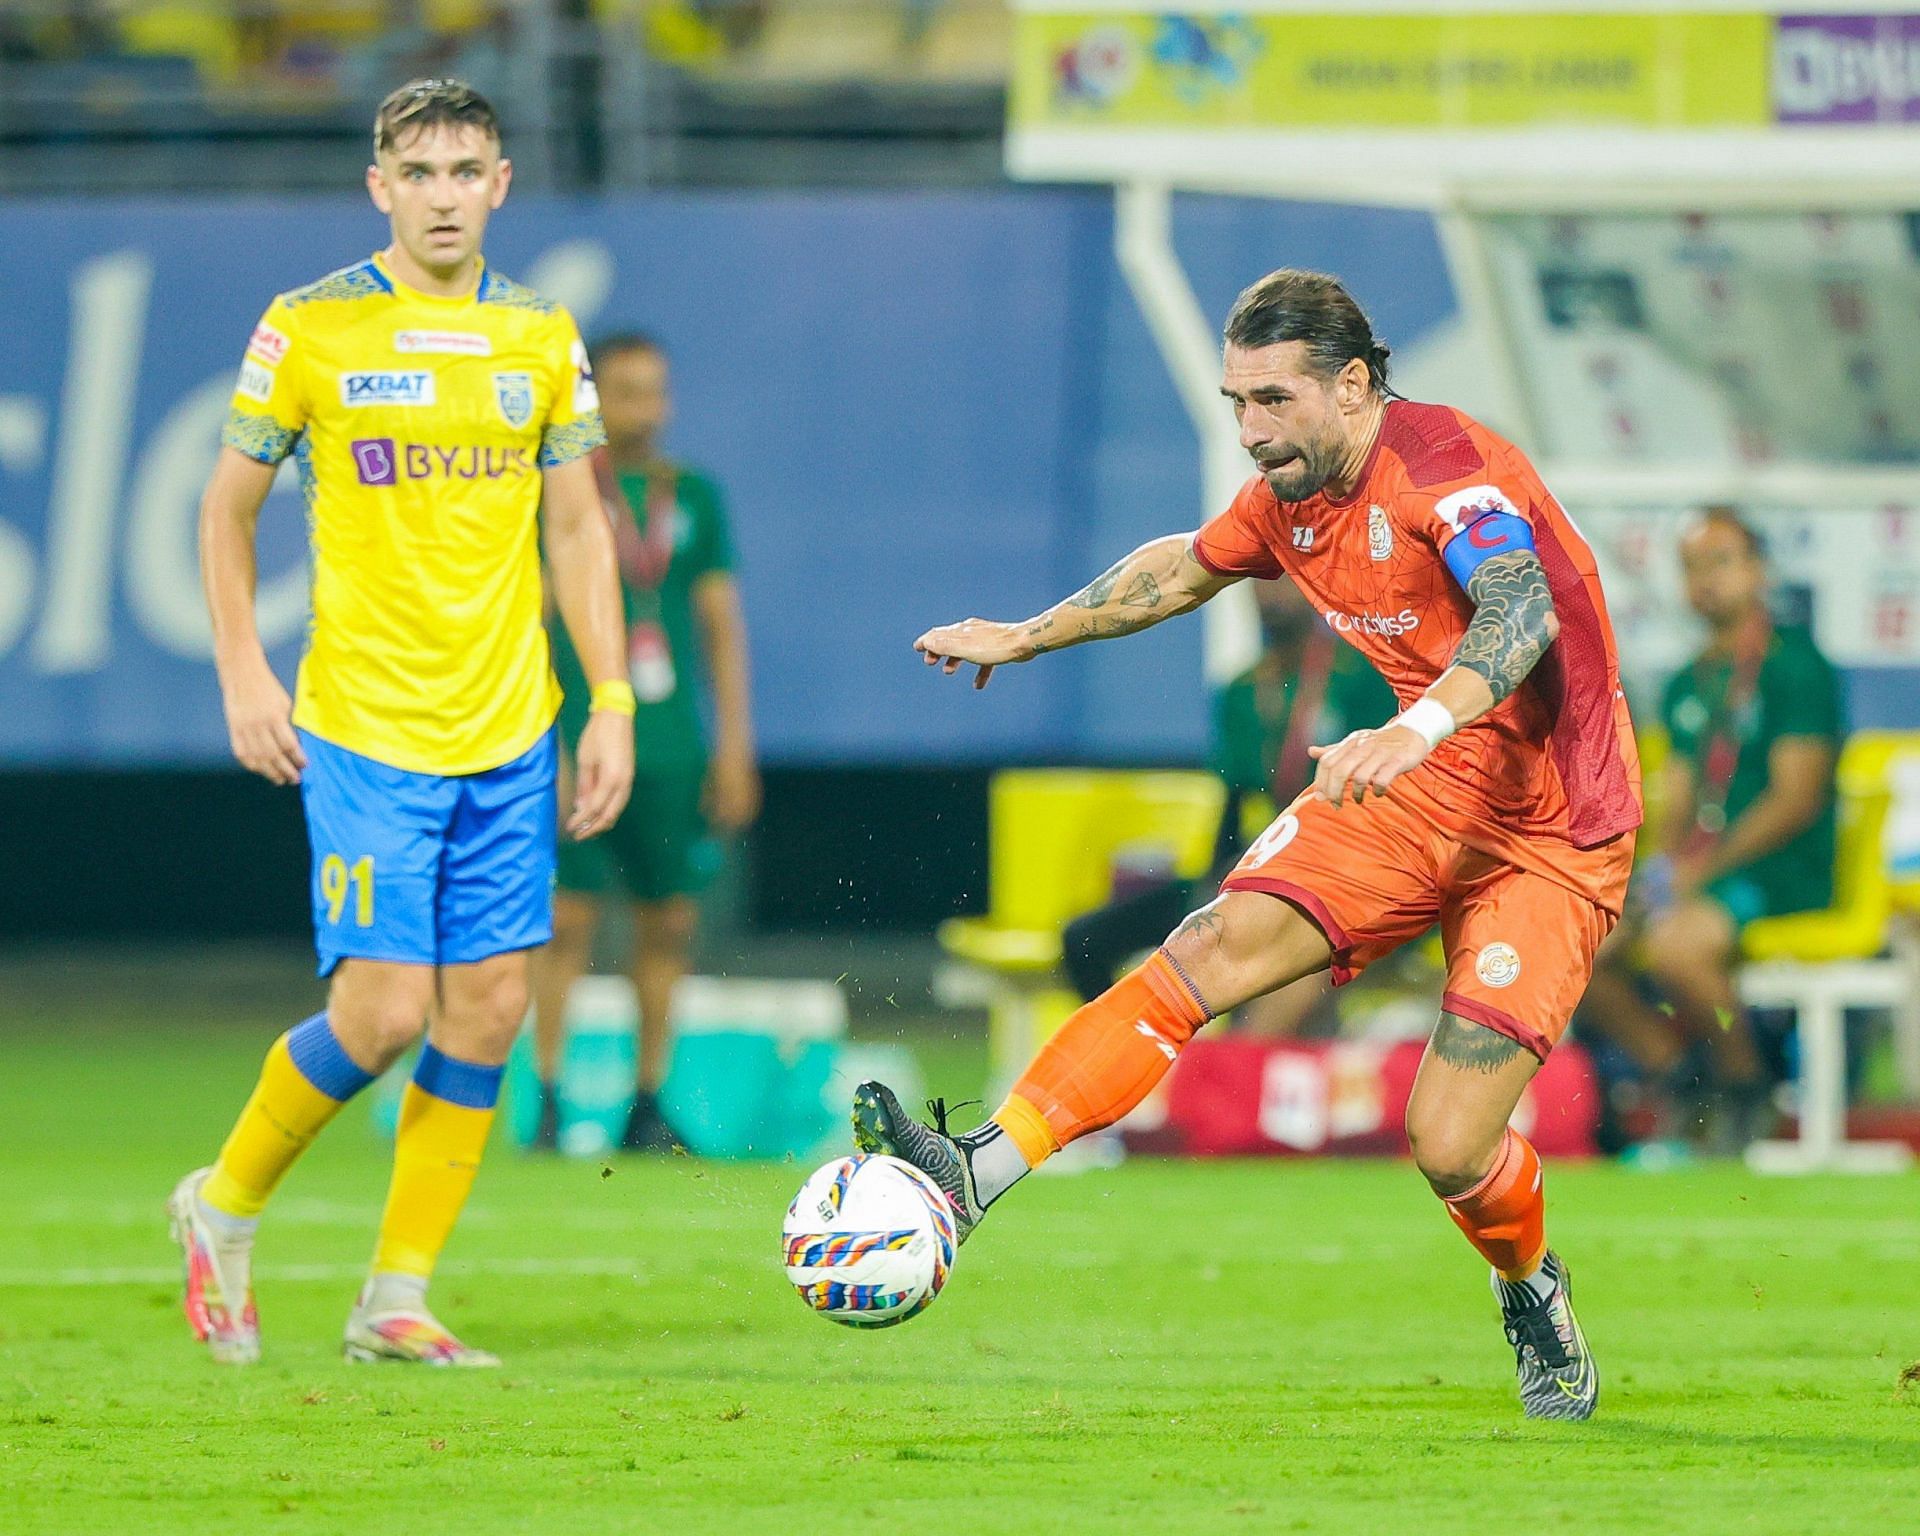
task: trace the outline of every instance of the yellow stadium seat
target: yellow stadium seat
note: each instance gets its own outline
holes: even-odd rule
[[[988,979],[991,1073],[995,1092],[1007,1088],[1028,1057],[1079,1002],[1054,980],[1066,924],[1109,900],[1116,865],[1128,864],[1181,879],[1201,879],[1210,864],[1226,795],[1223,783],[1210,773],[1038,769],[1002,771],[992,781],[989,802],[989,913],[983,918],[956,918],[940,926],[939,939],[949,954]]]
[[[1799,1138],[1792,1142],[1761,1142],[1748,1150],[1749,1163],[1762,1172],[1895,1170],[1912,1159],[1902,1143],[1849,1143],[1844,1135],[1847,1089],[1845,1015],[1848,1008],[1886,1007],[1892,1010],[1908,1092],[1920,1089],[1920,953],[1910,921],[1895,922],[1895,886],[1889,871],[1885,837],[1897,781],[1904,767],[1920,764],[1920,733],[1866,731],[1847,740],[1836,773],[1839,821],[1833,904],[1828,909],[1757,920],[1744,930],[1740,992],[1746,1005],[1794,1009],[1800,1049]]]
[[[1251,846],[1278,815],[1279,811],[1271,795],[1264,793],[1249,793],[1242,796],[1239,808],[1238,834],[1241,848]]]
[[[916,50],[916,63],[923,78],[944,84],[987,85],[1006,83],[1011,73],[1013,18],[1004,0],[946,0],[929,22]]]
[[[643,30],[647,51],[655,59],[687,69],[709,68],[729,57],[729,44],[725,33],[711,21],[687,4],[655,4],[646,11]]]
[[[239,75],[244,61],[240,32],[230,6],[207,0],[154,0],[127,6],[118,17],[122,46],[131,54],[191,58],[203,82],[214,86],[231,84]]]
[[[424,0],[421,9],[422,21],[429,30],[448,33],[459,33],[472,30],[490,22],[495,6],[488,0]]]
[[[281,0],[259,8],[259,14],[272,20],[276,30],[283,36],[322,39],[342,44],[360,43],[379,36],[386,23],[383,8],[372,0],[333,0],[326,4],[302,3],[298,0]],[[439,27],[441,6],[430,1],[422,7],[421,21],[429,27]]]
[[[742,73],[767,82],[810,86],[839,81],[892,79],[902,74],[909,20],[903,7],[867,0],[778,0],[769,10],[756,37],[737,60]]]
[[[1901,733],[1863,732],[1850,739],[1843,750],[1836,774],[1838,824],[1833,905],[1826,909],[1755,920],[1742,933],[1743,954],[1751,962],[1786,960],[1807,963],[1871,958],[1882,952],[1891,909],[1891,883],[1882,846],[1892,794],[1891,766],[1900,751],[1920,752],[1920,738]]]
[[[744,11],[712,13],[694,0],[591,0],[590,9],[593,19],[609,36],[640,36],[651,59],[685,69],[704,70],[726,60],[732,48],[731,35],[749,20]]]
[[[1656,851],[1656,839],[1665,829],[1664,769],[1670,754],[1670,742],[1664,727],[1657,722],[1635,724],[1635,735],[1642,776],[1642,791],[1644,819],[1637,846],[1639,856],[1644,857]]]

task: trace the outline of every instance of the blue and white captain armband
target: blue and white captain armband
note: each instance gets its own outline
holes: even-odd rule
[[[1533,550],[1535,546],[1532,527],[1524,518],[1509,512],[1489,512],[1463,528],[1448,542],[1443,553],[1444,562],[1464,590],[1473,572],[1489,559],[1518,550]]]

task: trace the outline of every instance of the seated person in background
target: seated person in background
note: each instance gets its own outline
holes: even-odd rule
[[[1253,666],[1223,687],[1214,698],[1212,767],[1226,782],[1228,793],[1209,874],[1200,881],[1162,879],[1128,891],[1070,923],[1063,936],[1063,965],[1074,988],[1088,1001],[1112,986],[1116,971],[1142,951],[1152,949],[1197,904],[1196,891],[1217,885],[1243,852],[1243,801],[1258,794],[1282,807],[1312,780],[1314,768],[1307,747],[1337,741],[1356,728],[1391,717],[1398,707],[1389,688],[1357,650],[1337,639],[1292,582],[1254,582],[1264,646]],[[1327,977],[1308,977],[1249,1006],[1262,1033],[1293,1034],[1329,989]]]
[[[1579,1019],[1614,1043],[1650,1078],[1686,1092],[1692,1063],[1704,1049],[1720,1111],[1713,1138],[1717,1150],[1732,1151],[1765,1131],[1771,1083],[1734,984],[1741,930],[1754,919],[1830,905],[1835,851],[1834,771],[1844,727],[1839,678],[1804,626],[1774,623],[1767,602],[1768,575],[1762,539],[1730,507],[1706,507],[1679,541],[1687,601],[1709,630],[1707,647],[1667,683],[1661,711],[1671,742],[1664,789],[1665,819],[1660,851],[1637,872],[1627,917],[1603,947]],[[1671,1014],[1649,1005],[1635,984],[1635,960],[1671,1007]]]

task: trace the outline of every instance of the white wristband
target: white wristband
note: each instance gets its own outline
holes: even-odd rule
[[[1392,724],[1408,728],[1424,739],[1431,750],[1458,729],[1457,721],[1450,711],[1436,699],[1424,695],[1396,717]]]

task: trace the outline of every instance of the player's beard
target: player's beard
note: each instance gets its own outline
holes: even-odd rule
[[[1336,442],[1302,442],[1296,449],[1297,456],[1280,469],[1261,471],[1275,497],[1284,502],[1305,501],[1323,488],[1339,467],[1341,448]]]

